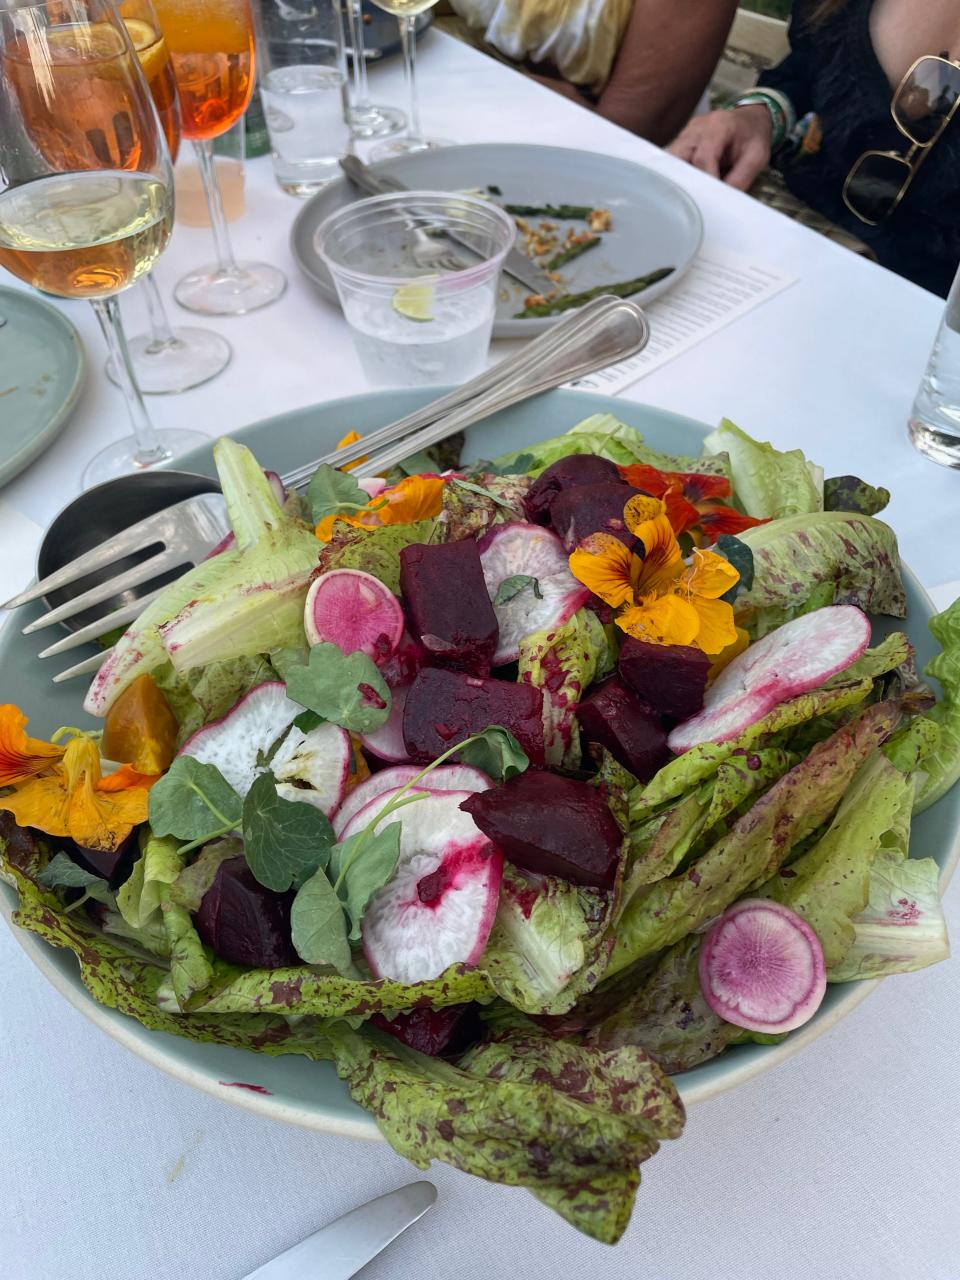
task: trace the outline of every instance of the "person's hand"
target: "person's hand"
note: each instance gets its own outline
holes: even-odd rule
[[[741,190],[748,190],[760,172],[768,166],[771,157],[773,128],[770,112],[762,103],[728,110],[717,110],[691,119],[667,150],[711,175]]]

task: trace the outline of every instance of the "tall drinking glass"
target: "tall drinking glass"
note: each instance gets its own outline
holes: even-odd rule
[[[376,159],[433,149],[447,145],[445,141],[426,138],[423,133],[419,113],[419,100],[416,79],[416,16],[434,6],[438,0],[373,0],[378,7],[398,18],[409,104],[408,109],[408,128],[403,136],[380,144],[371,150],[371,158]]]
[[[960,268],[959,268],[948,296],[944,312],[931,354],[911,411],[908,427],[910,438],[919,450],[938,463],[960,469]]]
[[[168,150],[127,30],[108,0],[49,0],[0,12],[0,264],[37,289],[64,298],[87,298],[92,302],[120,378],[134,434],[101,451],[85,469],[84,482],[89,485],[133,469],[148,467],[207,441],[203,433],[186,429],[156,431],[150,422],[130,364],[116,296],[148,273],[169,240],[173,214],[173,182]]]
[[[179,393],[209,381],[223,370],[231,359],[232,350],[225,338],[212,331],[189,326],[171,327],[159,289],[152,273],[144,279],[141,290],[146,302],[151,331],[128,338],[128,347],[140,390],[147,395]],[[155,105],[170,153],[171,163],[175,164],[181,140],[180,116],[172,64],[151,0],[123,0],[117,6],[131,39]],[[111,380],[119,385],[119,378],[112,361],[107,360],[106,371]]]
[[[400,132],[407,122],[403,113],[394,108],[375,104],[370,100],[366,64],[364,29],[363,0],[346,0],[348,24],[352,55],[352,83],[346,119],[355,137],[365,140],[374,137],[383,137]]]
[[[210,315],[241,315],[278,300],[286,288],[286,277],[274,266],[264,263],[238,263],[233,255],[221,200],[213,152],[213,139],[227,132],[247,107],[254,84],[254,46],[253,23],[249,0],[154,0],[173,64],[180,104],[182,136],[193,141],[206,193],[218,262],[188,274],[176,285],[175,298],[187,309]]]

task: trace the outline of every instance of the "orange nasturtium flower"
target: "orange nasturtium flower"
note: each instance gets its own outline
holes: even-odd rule
[[[325,542],[332,538],[336,520],[358,528],[373,529],[389,525],[405,524],[435,517],[440,514],[443,503],[444,478],[437,476],[426,476],[414,475],[403,479],[397,484],[384,490],[358,512],[334,513],[323,518],[316,527],[316,537]]]
[[[618,612],[616,619],[618,627],[637,639],[656,644],[696,646],[709,656],[719,655],[737,640],[732,605],[720,599],[739,579],[738,572],[726,559],[710,551],[695,550],[689,563],[684,561],[663,502],[654,498],[634,497],[624,507],[624,521],[642,548],[642,556],[611,535],[599,533],[588,536],[570,556],[570,568],[575,577]]]
[[[63,756],[66,747],[29,737],[24,731],[29,719],[13,704],[2,704],[0,708],[0,786],[15,785],[51,769]]]
[[[157,778],[138,773],[127,764],[106,778],[102,777],[99,751],[95,741],[79,733],[67,745],[61,758],[45,776],[29,778],[18,785],[12,794],[0,797],[0,808],[9,811],[20,826],[34,827],[52,836],[70,837],[83,847],[109,852],[115,851],[135,827],[146,820],[149,788]]]
[[[350,431],[339,440],[335,449],[341,449],[358,442],[363,438],[361,434],[354,431]],[[368,456],[363,456],[345,464],[339,469],[348,472],[368,461]]]
[[[689,532],[696,542],[712,542],[722,534],[734,535],[768,521],[744,515],[718,500],[732,497],[731,485],[727,478],[720,475],[662,471],[647,464],[633,464],[620,467],[621,476],[632,486],[664,502],[667,516],[676,535]]]

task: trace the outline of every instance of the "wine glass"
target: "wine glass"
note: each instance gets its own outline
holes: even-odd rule
[[[134,434],[103,449],[84,470],[85,485],[165,460],[208,441],[204,433],[186,429],[154,430],[148,416],[131,367],[116,296],[148,273],[169,240],[173,214],[173,182],[169,154],[145,80],[126,29],[108,0],[50,0],[0,11],[0,264],[33,287],[64,298],[88,298],[92,303],[120,379]]]
[[[399,133],[408,121],[402,112],[394,108],[374,104],[370,99],[369,94],[365,52],[363,0],[347,0],[347,13],[352,53],[352,81],[346,118],[354,136],[364,140]]]
[[[277,300],[287,287],[284,274],[267,263],[238,263],[232,253],[213,154],[213,139],[227,132],[247,108],[254,84],[254,43],[253,20],[249,0],[155,0],[155,6],[172,60],[178,93],[182,135],[193,141],[207,199],[218,263],[189,273],[176,285],[175,298],[186,309],[210,315],[242,315]]]
[[[225,338],[212,331],[189,326],[171,327],[158,286],[152,273],[144,279],[141,290],[145,298],[150,326],[150,332],[128,338],[128,347],[140,390],[147,395],[179,393],[205,383],[220,373],[232,359],[232,348]],[[117,7],[129,34],[153,99],[168,146],[172,165],[176,162],[181,139],[180,116],[172,64],[151,0],[123,0]],[[105,366],[107,376],[115,383],[120,383],[111,359]]]
[[[408,128],[403,136],[381,144],[372,149],[370,157],[374,160],[446,146],[446,141],[425,138],[420,121],[415,62],[416,40],[416,16],[434,6],[438,0],[374,0],[375,4],[383,10],[396,16],[398,20],[404,63],[404,72],[408,95]]]

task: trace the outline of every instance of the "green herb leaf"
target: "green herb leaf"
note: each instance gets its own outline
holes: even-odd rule
[[[720,598],[732,604],[740,590],[749,591],[753,585],[754,573],[754,561],[752,549],[734,535],[722,534],[716,540],[716,551],[724,557],[739,574],[741,578]]]
[[[307,710],[296,717],[293,722],[294,726],[306,734],[310,733],[314,729],[325,723],[324,717],[311,710]]]
[[[241,821],[242,801],[214,764],[203,763],[186,754],[175,758],[169,770],[150,790],[148,816],[152,832],[158,836],[170,835],[189,842],[190,848],[239,828]]]
[[[524,772],[529,764],[529,759],[512,733],[504,727],[495,725],[489,727],[469,740],[458,752],[461,761],[483,771],[496,780],[505,781]]]
[[[287,691],[290,698],[326,720],[357,733],[369,732],[383,725],[389,715],[391,704],[390,691],[374,663],[360,651],[346,655],[333,643],[323,643],[312,647],[307,665],[291,668],[287,674]]]
[[[495,504],[512,512],[514,508],[512,503],[494,493],[490,489],[462,479],[454,478],[449,483],[455,486],[487,498]]]
[[[313,522],[317,523],[326,516],[347,509],[365,508],[370,498],[360,487],[356,479],[349,474],[324,463],[313,473],[307,490],[306,498]]]
[[[273,776],[265,773],[256,779],[243,803],[243,831],[246,860],[255,878],[267,888],[280,892],[302,884],[320,868],[326,866],[334,839],[332,827],[323,813],[312,804],[287,800],[279,796]]]
[[[344,873],[339,894],[351,922],[350,939],[356,942],[360,937],[360,925],[370,898],[391,879],[395,871],[400,854],[401,826],[400,822],[389,822],[376,834],[372,834],[364,841],[364,832],[360,832],[335,847],[331,860],[331,875],[338,878],[342,869]],[[357,844],[362,841],[362,847],[357,854]]]
[[[59,851],[39,874],[37,878],[40,883],[49,887],[78,888],[85,890],[86,896],[106,905],[114,906],[114,895],[110,890],[105,879],[80,867],[65,853]]]
[[[504,605],[520,594],[525,589],[531,586],[536,599],[543,599],[539,581],[536,577],[524,574],[517,574],[503,580],[500,584],[493,599],[493,605]]]
[[[351,956],[342,904],[322,869],[318,869],[299,889],[291,907],[291,934],[294,947],[304,962],[314,965],[331,965],[342,974],[348,973],[352,967]]]

